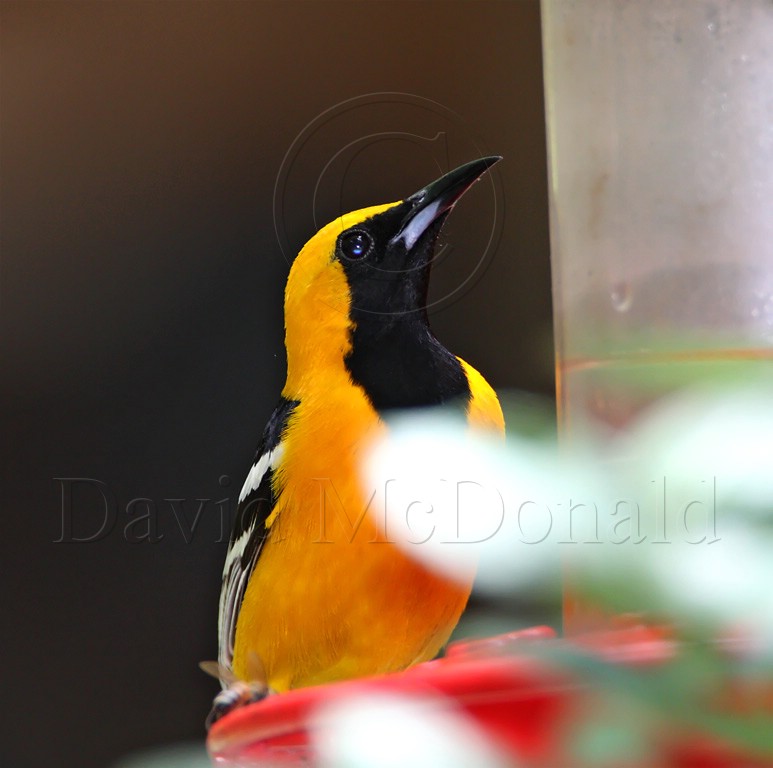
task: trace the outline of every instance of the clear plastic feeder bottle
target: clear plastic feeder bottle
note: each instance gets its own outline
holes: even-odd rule
[[[620,430],[665,393],[716,377],[748,378],[773,368],[773,0],[541,0],[549,155],[552,258],[558,392],[562,428],[570,433],[575,420],[593,419]]]

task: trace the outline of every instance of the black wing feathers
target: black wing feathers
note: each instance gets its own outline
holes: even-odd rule
[[[233,657],[233,649],[238,615],[250,576],[254,569],[268,533],[266,522],[275,505],[273,485],[273,464],[278,461],[281,449],[280,443],[290,415],[299,402],[282,398],[265,427],[262,438],[240,497],[224,566],[220,602],[219,633],[219,663],[230,670]]]

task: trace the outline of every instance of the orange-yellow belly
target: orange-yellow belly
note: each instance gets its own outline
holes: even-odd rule
[[[234,673],[244,677],[250,652],[256,652],[266,668],[269,683],[275,691],[402,668],[435,655],[448,638],[466,604],[471,584],[458,584],[439,577],[404,555],[394,544],[387,542],[368,506],[370,494],[360,486],[358,464],[370,442],[386,429],[365,398],[348,387],[338,399],[328,391],[323,399],[306,398],[298,406],[285,433],[283,458],[275,479],[282,491],[270,524],[269,535],[246,590],[236,628]]]
[[[446,642],[467,601],[471,585],[460,586],[440,579],[405,557],[393,544],[359,541],[359,534],[354,542],[313,543],[306,547],[289,537],[278,544],[270,543],[261,557],[260,568],[249,584],[237,632],[234,668],[237,674],[245,674],[248,651],[255,651],[263,661],[271,688],[282,690],[368,674],[397,670],[434,656]],[[363,523],[359,533],[373,530]]]
[[[247,660],[254,651],[264,663],[270,686],[278,691],[357,676],[398,670],[435,656],[451,634],[467,602],[473,576],[461,584],[436,575],[408,557],[385,539],[378,521],[380,512],[371,501],[371,489],[362,488],[358,467],[371,442],[387,430],[359,389],[330,387],[316,399],[313,394],[303,398],[293,414],[283,438],[284,452],[275,477],[276,489],[282,491],[270,521],[269,535],[247,587],[237,623],[233,667],[238,676],[247,676]],[[470,422],[501,431],[502,419],[497,398],[478,373],[466,365],[468,378],[480,377],[469,411]]]

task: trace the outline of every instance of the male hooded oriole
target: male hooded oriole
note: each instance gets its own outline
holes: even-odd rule
[[[270,688],[279,691],[357,676],[397,670],[433,657],[447,640],[467,603],[472,581],[460,583],[431,572],[380,536],[376,515],[365,514],[370,499],[363,488],[359,464],[372,440],[388,432],[383,417],[389,410],[460,403],[470,425],[502,432],[505,426],[496,393],[474,368],[444,348],[429,329],[426,305],[430,268],[439,231],[454,203],[499,157],[486,157],[461,166],[402,201],[350,212],[322,228],[303,248],[292,265],[285,292],[287,377],[280,401],[266,427],[240,497],[224,569],[219,614],[219,664],[246,680],[251,657],[261,660]]]

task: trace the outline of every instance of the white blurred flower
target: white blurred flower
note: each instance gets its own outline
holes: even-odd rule
[[[729,389],[691,389],[672,396],[653,408],[620,442],[620,449],[645,461],[650,473],[666,474],[675,485],[682,480],[698,477],[716,479],[719,494],[726,500],[732,499],[736,508],[745,513],[755,510],[770,520],[773,515],[773,382],[768,381],[764,384],[751,384]]]
[[[477,564],[476,588],[497,593],[530,590],[541,583],[557,581],[560,569],[558,561],[559,543],[571,534],[563,519],[574,498],[590,498],[592,485],[598,483],[595,473],[560,460],[553,441],[512,438],[506,447],[501,441],[477,435],[457,421],[433,414],[391,420],[389,437],[374,447],[365,465],[364,487],[378,490],[373,508],[382,514],[388,538],[423,563],[449,576],[465,578]],[[581,511],[575,511],[575,530],[581,535],[585,526]]]
[[[651,572],[656,584],[678,612],[751,632],[756,636],[767,638],[766,646],[773,647],[773,594],[770,587],[773,583],[773,566],[770,555],[771,541],[758,536],[746,526],[732,523],[723,531],[723,537],[713,546],[680,545],[660,568],[652,567]]]
[[[422,698],[375,693],[348,698],[331,704],[317,713],[312,731],[314,746],[321,768],[434,768],[513,768],[512,758],[505,757],[468,717],[440,698]]]
[[[473,435],[463,424],[434,416],[402,418],[390,425],[390,437],[375,447],[366,465],[366,485],[388,490],[382,497],[390,537],[408,553],[447,575],[466,575],[477,562],[476,588],[495,594],[513,594],[556,583],[561,575],[561,562],[568,563],[571,579],[595,585],[618,607],[627,600],[625,610],[655,610],[680,622],[712,622],[716,628],[742,627],[753,634],[756,646],[773,650],[773,424],[773,401],[769,387],[747,386],[737,389],[684,391],[650,408],[641,420],[619,435],[573,431],[570,451],[558,451],[551,440],[511,437],[506,445]]]
[[[619,473],[622,486],[641,490],[649,482],[656,495],[640,493],[651,498],[639,532],[641,542],[586,564],[586,569],[613,578],[628,569],[650,583],[650,607],[669,611],[679,622],[711,621],[718,630],[743,629],[758,648],[773,651],[773,526],[773,402],[769,386],[745,385],[734,388],[706,388],[686,390],[662,400],[609,449],[627,460]]]

